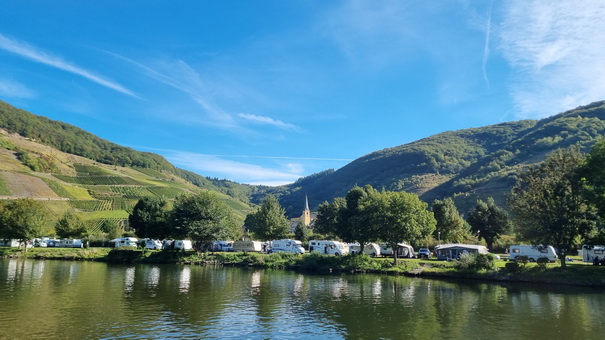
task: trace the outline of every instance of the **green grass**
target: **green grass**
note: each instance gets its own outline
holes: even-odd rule
[[[109,172],[102,168],[97,166],[89,165],[78,164],[74,164],[74,167],[79,177],[80,176],[97,176],[110,175],[110,172]]]
[[[102,211],[97,211],[84,215],[85,220],[104,219],[128,219],[129,215],[127,211],[121,210],[106,210]]]
[[[6,185],[1,175],[0,177],[0,195],[7,195],[7,196],[12,194]]]
[[[141,185],[141,183],[133,178],[120,176],[112,176],[108,175],[100,176],[70,176],[57,174],[53,174],[53,176],[65,182],[74,184],[89,185]]]

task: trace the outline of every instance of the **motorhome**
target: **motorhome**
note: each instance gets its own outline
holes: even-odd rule
[[[268,251],[271,253],[283,252],[300,254],[304,254],[306,252],[302,246],[302,242],[297,240],[287,239],[282,239],[280,240],[270,241]]]
[[[161,241],[147,238],[143,240],[145,249],[150,249],[157,250],[162,249],[162,243]]]
[[[519,256],[526,256],[530,262],[534,262],[541,258],[547,258],[551,262],[555,262],[557,259],[557,255],[555,249],[551,246],[543,246],[521,245],[511,245],[509,248],[509,260],[515,260]]]
[[[326,240],[310,240],[309,243],[309,252],[316,252],[328,255],[333,255],[337,256],[342,255],[346,255],[350,252],[347,244],[338,241]]]
[[[84,246],[83,241],[80,239],[61,239],[59,243],[59,247],[72,248],[83,248]]]
[[[605,259],[605,246],[599,245],[592,246],[586,245],[582,245],[582,257],[583,261],[595,264],[602,264]]]
[[[462,254],[488,254],[487,247],[480,245],[458,244],[443,244],[435,247],[435,252],[438,259],[443,260],[450,260],[459,259]]]
[[[5,247],[14,247],[16,248],[20,246],[20,244],[19,240],[13,239],[4,239],[0,240],[0,246]]]
[[[122,247],[130,246],[131,247],[137,247],[137,245],[138,239],[133,237],[122,237],[124,238],[119,238],[110,240],[109,243],[113,243],[115,248]]]
[[[179,250],[192,250],[193,248],[191,240],[175,240],[172,245],[173,245],[173,248]]]
[[[236,252],[262,252],[266,248],[261,241],[251,241],[247,240],[249,241],[237,241],[233,242],[233,251]]]
[[[210,251],[219,252],[229,252],[233,251],[233,241],[213,241],[210,245]]]
[[[368,243],[363,246],[365,247],[364,248],[363,253],[369,255],[373,257],[377,256],[381,254],[381,250],[380,246],[375,243]],[[359,243],[349,243],[348,245],[350,254],[359,254],[361,251],[361,247]]]

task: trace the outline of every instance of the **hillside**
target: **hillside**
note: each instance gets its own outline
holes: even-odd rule
[[[297,208],[308,194],[310,204],[314,207],[326,200],[331,201],[334,197],[343,196],[355,185],[361,186],[369,184],[376,188],[397,191],[403,190],[417,194],[427,202],[446,197],[453,197],[462,212],[466,212],[479,198],[494,197],[499,204],[505,205],[505,196],[515,182],[518,174],[525,166],[542,161],[547,154],[556,149],[578,144],[587,153],[594,143],[605,134],[605,102],[600,101],[541,120],[528,120],[498,124],[484,127],[445,132],[410,143],[374,152],[357,159],[336,171],[330,170],[303,178],[291,185],[275,189],[274,193],[280,196],[280,202],[294,214],[298,213]]]
[[[203,189],[177,175],[178,171],[169,171],[165,169],[156,169],[149,167],[133,167],[103,164],[84,157],[63,152],[32,139],[0,129],[0,199],[31,198],[40,201],[49,213],[48,222],[50,226],[66,211],[75,211],[86,220],[90,232],[94,233],[106,219],[120,222],[126,220],[138,200],[143,197],[162,196],[172,199],[182,194],[199,192]],[[219,194],[233,209],[235,217],[242,222],[250,208],[247,204],[224,194]],[[155,164],[162,164],[161,159],[156,157],[160,161]]]

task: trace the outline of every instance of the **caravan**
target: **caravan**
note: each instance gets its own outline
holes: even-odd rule
[[[605,264],[605,246],[599,245],[591,246],[587,245],[583,245],[581,250],[582,254],[582,258],[584,262],[588,262],[597,265]]]
[[[233,241],[214,241],[212,242],[211,242],[209,250],[215,252],[229,252],[233,251]]]
[[[374,257],[380,255],[381,251],[380,246],[379,246],[375,243],[369,243],[365,244],[363,253],[370,256]],[[350,254],[359,254],[361,251],[361,247],[359,243],[349,243],[348,245]]]
[[[309,252],[316,252],[321,253],[327,255],[333,255],[337,256],[342,255],[347,255],[349,252],[349,248],[347,244],[338,241],[326,240],[310,240],[309,243]]]
[[[269,241],[269,247],[268,251],[271,253],[283,252],[299,254],[303,254],[306,252],[302,246],[302,242],[297,240],[287,239],[280,239],[282,240]]]
[[[557,255],[554,248],[551,246],[543,246],[521,245],[511,245],[509,248],[509,260],[513,261],[519,256],[525,256],[530,262],[534,262],[541,258],[547,258],[551,262],[555,262],[557,259]]]
[[[58,246],[60,247],[71,248],[83,248],[84,246],[84,244],[82,240],[80,239],[61,239]]]
[[[261,252],[265,250],[265,246],[262,242],[258,241],[235,241],[233,244],[232,248],[234,252]]]
[[[124,238],[119,238],[110,240],[109,242],[114,244],[115,248],[128,246],[137,248],[137,245],[138,239],[133,237],[122,237]]]

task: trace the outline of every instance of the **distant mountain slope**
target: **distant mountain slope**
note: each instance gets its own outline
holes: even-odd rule
[[[44,145],[49,146],[66,153],[81,156],[95,161],[102,164],[155,170],[164,173],[173,174],[186,180],[201,188],[220,192],[245,202],[257,191],[263,188],[241,184],[227,180],[211,179],[186,170],[177,168],[161,156],[157,154],[146,152],[142,152],[107,141],[70,124],[52,120],[42,116],[38,116],[23,110],[14,107],[7,103],[0,100],[0,128],[9,133],[14,133]],[[46,156],[38,157],[41,161],[39,170],[52,172],[56,169],[44,169],[45,164],[43,161]]]
[[[376,188],[396,191],[403,190],[419,194],[423,200],[430,202],[436,198],[454,197],[462,211],[466,211],[477,199],[492,196],[501,204],[505,204],[505,196],[515,182],[518,174],[526,166],[540,161],[554,149],[578,145],[585,151],[589,151],[594,142],[605,134],[605,102],[600,101],[541,120],[526,120],[476,128],[445,132],[407,144],[374,152],[357,159],[336,171],[327,171],[304,178],[291,185],[276,190],[281,202],[294,215],[300,211],[299,207],[307,194],[313,207],[326,200],[345,195],[353,186],[370,184]]]

